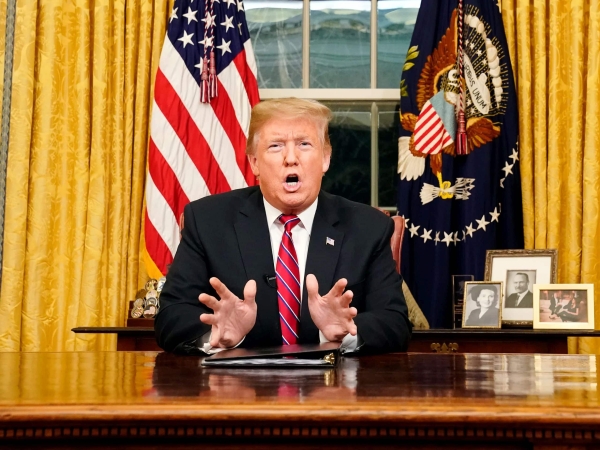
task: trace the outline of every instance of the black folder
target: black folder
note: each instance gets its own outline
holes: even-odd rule
[[[340,343],[330,342],[322,344],[306,345],[290,345],[250,349],[238,348],[220,352],[203,360],[202,365],[209,367],[239,367],[248,368],[252,367],[261,368],[268,367],[291,368],[297,367],[325,368],[331,368],[336,365],[339,359],[339,353]]]

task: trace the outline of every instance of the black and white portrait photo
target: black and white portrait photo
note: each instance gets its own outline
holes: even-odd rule
[[[500,328],[501,324],[501,310],[502,286],[502,282],[466,282],[465,298],[463,309],[463,328]]]
[[[513,308],[533,308],[533,295],[532,288],[536,281],[536,270],[508,270],[507,273],[504,309]]]

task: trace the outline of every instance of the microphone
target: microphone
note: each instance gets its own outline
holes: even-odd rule
[[[277,276],[273,275],[264,274],[263,277],[268,286],[272,288],[277,288],[276,277]]]

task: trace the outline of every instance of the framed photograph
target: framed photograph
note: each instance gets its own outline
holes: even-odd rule
[[[501,316],[503,288],[503,282],[465,282],[465,293],[463,305],[462,328],[480,328],[497,329],[501,328]]]
[[[452,275],[452,291],[453,313],[453,323],[454,329],[460,329],[462,326],[463,306],[465,287],[465,283],[469,281],[474,281],[474,275]]]
[[[536,284],[533,289],[534,307],[535,312],[534,319],[534,329],[569,329],[594,330],[594,284]]]
[[[486,257],[484,280],[489,281],[502,281],[504,285],[502,311],[502,324],[510,326],[532,327],[534,318],[533,289],[533,284],[547,284],[556,283],[557,265],[557,249],[546,249],[544,250],[487,250]]]

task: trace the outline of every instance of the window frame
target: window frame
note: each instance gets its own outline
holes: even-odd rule
[[[400,88],[395,89],[385,88],[377,89],[378,32],[378,0],[371,0],[370,21],[371,32],[370,37],[370,89],[354,89],[348,88],[338,89],[332,88],[326,89],[309,87],[310,79],[310,0],[303,0],[302,21],[302,88],[268,89],[259,89],[260,99],[266,99],[292,97],[311,99],[322,101],[349,102],[371,102],[371,206],[394,212],[396,211],[396,205],[379,205],[379,148],[378,143],[379,121],[379,112],[378,101],[400,101]],[[400,82],[399,76],[398,87]]]

